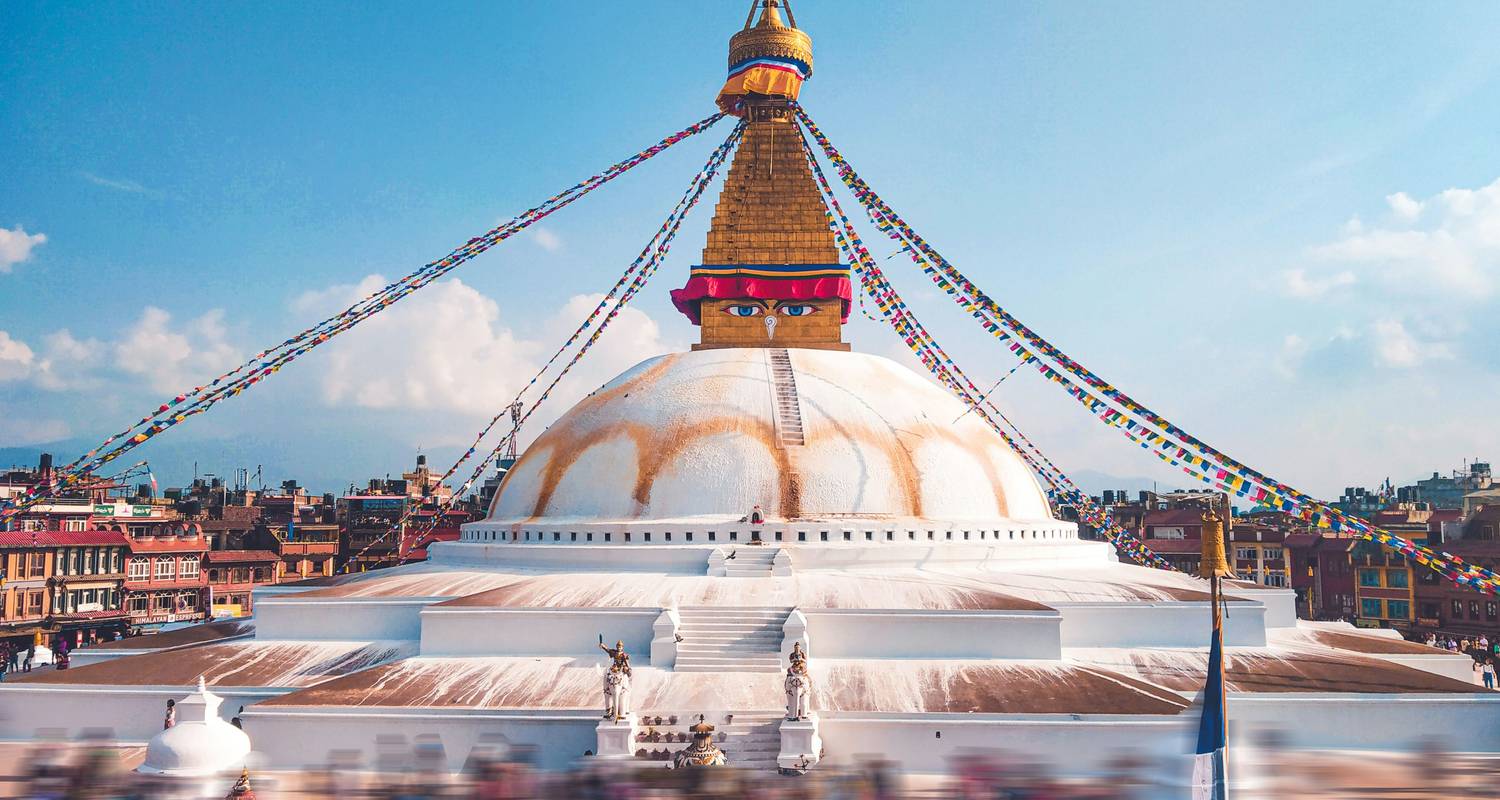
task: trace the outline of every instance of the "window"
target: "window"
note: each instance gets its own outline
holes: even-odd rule
[[[1377,599],[1361,599],[1361,616],[1368,618],[1380,618],[1382,615],[1381,601]]]
[[[1267,573],[1265,583],[1269,586],[1283,588],[1287,585],[1285,575],[1280,572],[1272,571]]]
[[[1477,621],[1480,617],[1479,605],[1478,601],[1469,601],[1469,617]]]
[[[1497,604],[1491,600],[1490,602],[1486,602],[1486,618],[1491,621],[1497,620]]]
[[[134,614],[145,614],[148,610],[148,595],[140,594],[131,593],[127,599],[127,607],[130,612]]]
[[[1267,547],[1262,550],[1263,555],[1266,560],[1281,560],[1283,556],[1282,548],[1278,547]]]
[[[45,572],[45,553],[39,552],[32,552],[29,557],[29,577],[35,578],[44,576]]]
[[[1386,586],[1393,588],[1406,588],[1409,586],[1408,577],[1408,572],[1404,570],[1391,569],[1386,571]]]
[[[197,596],[193,594],[185,594],[180,596],[179,601],[180,608],[184,610],[195,610],[197,607]]]
[[[156,560],[155,565],[155,576],[157,580],[170,579],[174,576],[174,570],[175,560],[171,558],[161,558]]]
[[[132,580],[144,580],[149,579],[150,573],[150,563],[148,559],[142,558],[131,558],[129,564],[128,578]]]
[[[1404,620],[1410,618],[1409,601],[1391,600],[1387,604],[1388,618]]]
[[[195,557],[186,557],[181,559],[179,567],[179,574],[182,579],[196,579],[200,573],[200,561]]]
[[[1451,617],[1461,619],[1463,616],[1463,602],[1460,600],[1451,600]]]
[[[70,519],[65,521],[64,530],[71,532],[80,532],[87,529],[87,524],[86,520],[78,519]]]
[[[27,598],[26,612],[28,616],[41,616],[43,609],[43,594],[40,590],[29,594]]]
[[[1361,569],[1359,572],[1359,585],[1363,587],[1381,587],[1380,571],[1375,569]]]
[[[1247,547],[1237,547],[1235,553],[1236,560],[1253,561],[1257,559],[1255,548]]]

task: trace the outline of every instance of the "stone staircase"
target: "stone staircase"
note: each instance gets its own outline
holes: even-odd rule
[[[793,608],[707,607],[683,607],[678,609],[680,621],[678,633],[683,639],[678,643],[674,670],[681,672],[759,672],[780,673],[781,667],[782,627]]]
[[[784,349],[770,349],[768,355],[773,387],[776,428],[779,446],[782,448],[805,445],[805,438],[795,377],[788,352]]]
[[[716,742],[725,755],[727,765],[754,770],[776,770],[781,743],[780,728],[783,715],[777,712],[748,712],[735,714],[732,723],[719,725],[718,730],[727,734],[720,742],[716,734]]]
[[[714,741],[725,754],[727,765],[751,770],[775,770],[780,748],[780,726],[783,716],[777,711],[735,712],[730,723],[721,719],[708,721],[715,726]],[[653,715],[647,714],[642,717],[642,736],[632,743],[633,753],[638,760],[670,761],[672,755],[686,747],[690,736],[689,727],[697,721],[697,715],[680,715],[676,723],[652,724]],[[656,735],[656,742],[645,738],[647,730]]]
[[[779,547],[770,546],[751,546],[732,547],[727,549],[725,564],[725,577],[767,577],[773,575],[773,563]],[[730,553],[734,558],[727,558]]]

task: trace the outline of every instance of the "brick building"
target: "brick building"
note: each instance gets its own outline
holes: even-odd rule
[[[204,620],[208,618],[209,601],[207,577],[203,570],[204,559],[210,544],[198,524],[179,522],[169,525],[151,526],[129,536],[129,561],[125,583],[127,608],[132,625],[150,628],[167,623]]]
[[[256,587],[277,583],[277,570],[280,559],[276,552],[265,550],[211,550],[204,555],[213,618],[250,616],[253,612],[253,591]]]

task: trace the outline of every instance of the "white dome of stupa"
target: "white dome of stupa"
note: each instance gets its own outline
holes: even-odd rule
[[[867,354],[814,349],[725,348],[666,355],[640,363],[584,399],[542,434],[510,471],[481,527],[494,529],[530,523],[596,524],[737,518],[759,505],[769,519],[901,518],[953,522],[1007,520],[1055,523],[1037,480],[1000,437],[940,386],[891,360]]]
[[[201,676],[197,691],[176,703],[176,720],[173,726],[160,732],[149,741],[144,762],[137,770],[143,773],[187,777],[200,777],[218,775],[227,771],[242,769],[251,748],[248,736],[239,728],[221,719],[218,712],[223,699],[208,691]]]

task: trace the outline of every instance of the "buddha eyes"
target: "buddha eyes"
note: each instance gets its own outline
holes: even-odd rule
[[[757,304],[733,304],[724,307],[723,311],[731,316],[742,317],[748,317],[759,316],[767,313],[767,309]],[[801,317],[817,313],[817,307],[810,304],[788,304],[779,306],[774,310],[777,314],[790,317]]]

